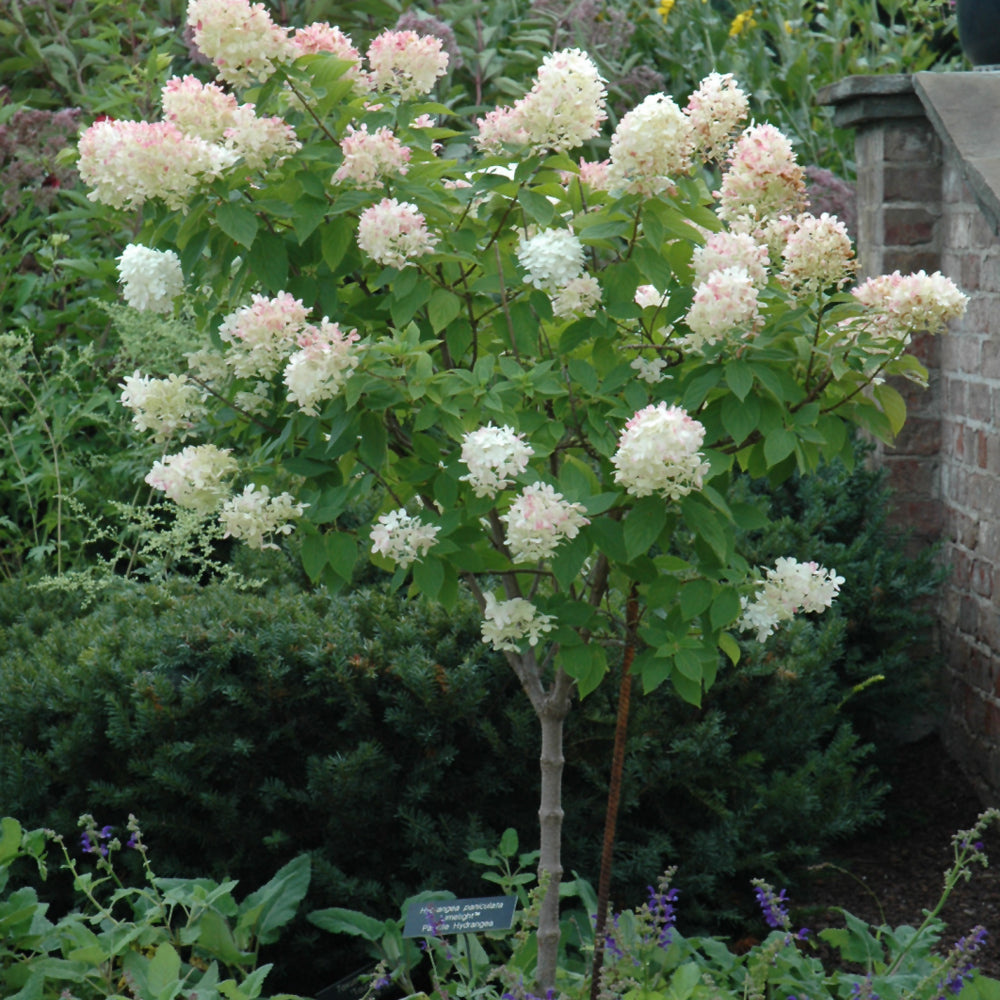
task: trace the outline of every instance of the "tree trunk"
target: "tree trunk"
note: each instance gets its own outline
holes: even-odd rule
[[[539,880],[547,884],[540,910],[537,937],[538,948],[537,987],[543,993],[555,985],[560,935],[559,916],[559,887],[563,871],[561,859],[561,835],[563,812],[561,801],[561,784],[564,764],[563,749],[564,721],[570,709],[573,681],[560,668],[539,712],[536,708],[541,728],[541,746],[540,763],[541,785],[539,816],[540,836]]]

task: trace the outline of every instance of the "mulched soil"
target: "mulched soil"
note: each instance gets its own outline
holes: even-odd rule
[[[925,910],[935,906],[943,886],[943,874],[953,861],[952,837],[957,831],[971,828],[984,808],[973,789],[947,755],[935,734],[906,747],[887,771],[893,788],[886,801],[886,821],[878,828],[832,852],[826,864],[810,871],[798,890],[793,919],[816,932],[826,927],[845,925],[836,908],[842,908],[871,923],[919,925]],[[945,943],[949,945],[980,923],[990,932],[984,949],[979,952],[978,968],[985,974],[1000,979],[1000,829],[994,827],[983,840],[992,867],[976,869],[971,880],[956,887],[941,915],[949,925]]]

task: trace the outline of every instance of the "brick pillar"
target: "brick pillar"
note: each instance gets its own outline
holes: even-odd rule
[[[942,250],[942,145],[907,75],[850,77],[822,90],[820,100],[835,107],[834,122],[839,127],[854,129],[857,173],[859,278],[897,271],[939,270]],[[941,392],[938,345],[934,337],[917,337],[911,349],[929,371],[929,388],[921,389],[902,379],[893,383],[906,399],[908,414],[906,425],[891,447],[877,443],[875,461],[887,469],[893,496],[892,524],[912,532],[915,546],[938,539],[943,523],[940,486]]]

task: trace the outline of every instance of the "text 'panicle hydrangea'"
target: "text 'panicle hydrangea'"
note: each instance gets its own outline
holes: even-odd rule
[[[186,447],[181,451],[156,462],[144,481],[154,488],[165,493],[168,498],[178,505],[204,515],[210,514],[218,508],[228,492],[226,483],[237,471],[237,463],[230,455],[230,450],[208,444]]]
[[[725,156],[732,142],[733,134],[749,116],[749,101],[747,95],[741,90],[732,74],[721,74],[714,72],[703,79],[696,91],[691,94],[685,111],[691,124],[700,153],[708,160],[721,161]]]
[[[774,567],[765,569],[765,579],[757,584],[757,592],[752,598],[742,597],[742,615],[738,625],[745,630],[755,630],[757,640],[762,643],[782,622],[789,621],[799,612],[821,612],[831,606],[845,579],[814,562],[800,562],[790,556],[777,559]]]
[[[369,47],[367,54],[373,88],[397,94],[405,100],[426,95],[432,91],[438,78],[444,75],[447,70],[449,59],[440,39],[431,35],[423,35],[411,30],[386,30],[374,39]]]
[[[329,53],[346,62],[352,63],[343,77],[351,82],[353,92],[359,97],[371,92],[372,84],[370,76],[363,70],[361,54],[349,36],[338,27],[325,22],[315,22],[302,28],[297,28],[291,38],[291,42],[297,55]]]
[[[406,267],[409,262],[431,252],[439,239],[428,231],[424,217],[413,203],[401,202],[394,198],[384,198],[380,202],[365,209],[360,216],[357,236],[359,248],[378,263],[400,269]]]
[[[411,153],[410,148],[402,144],[389,127],[381,126],[373,133],[369,133],[366,124],[362,124],[359,130],[347,125],[347,133],[340,144],[345,159],[333,176],[333,183],[349,181],[363,188],[371,189],[383,187],[383,179],[390,176],[406,174]]]
[[[318,416],[317,404],[338,395],[361,360],[354,345],[360,339],[356,329],[344,334],[337,324],[324,317],[319,326],[307,326],[298,339],[300,349],[292,354],[284,371],[283,381],[287,388],[289,401],[297,403],[300,410],[309,416]]]
[[[498,602],[491,593],[487,593],[485,599],[484,620],[482,626],[482,639],[498,651],[520,652],[520,643],[527,639],[529,645],[533,647],[537,645],[542,635],[553,628],[554,617],[541,613],[529,600],[518,598]]]
[[[476,122],[479,132],[476,140],[479,148],[491,153],[499,153],[504,145],[527,145],[536,153],[547,151],[565,152],[578,146],[597,135],[601,124],[607,117],[605,109],[606,89],[597,66],[586,53],[578,49],[567,49],[548,54],[544,59],[529,93],[509,107],[495,109]]]
[[[650,405],[639,411],[629,420],[621,434],[612,462],[616,468],[615,481],[624,486],[627,492],[638,497],[656,494],[676,499],[700,488],[709,467],[703,460],[699,450],[704,440],[705,428],[680,407],[668,405],[662,401],[656,405]]]
[[[621,119],[611,139],[608,179],[612,188],[618,187],[637,194],[653,195],[673,189],[676,178],[690,172],[693,163],[694,135],[690,122],[670,96],[663,94],[651,94]]]
[[[199,51],[212,61],[220,77],[232,86],[245,87],[254,82],[262,82],[270,77],[281,63],[291,60],[297,54],[288,36],[288,31],[275,24],[263,3],[251,3],[247,0],[190,0],[187,10],[187,23],[193,30],[193,40]]]
[[[895,339],[907,342],[915,332],[939,333],[945,329],[947,323],[964,315],[968,299],[949,278],[938,272],[928,275],[922,270],[914,274],[902,275],[899,271],[871,278],[851,291],[855,298],[867,311],[859,320],[850,321],[850,325],[879,339]]]
[[[508,426],[496,427],[489,423],[483,427],[463,435],[461,460],[469,469],[469,473],[461,477],[462,481],[469,482],[477,497],[493,497],[512,483],[515,477],[523,473],[534,451],[513,428]]]
[[[530,237],[521,239],[516,252],[519,263],[528,272],[525,280],[536,288],[555,293],[581,274],[584,262],[584,248],[578,237],[567,229],[545,229]]]
[[[404,569],[427,554],[434,545],[441,526],[429,524],[407,513],[405,509],[400,508],[379,516],[370,533],[370,538],[373,544],[371,551],[395,562]]]
[[[270,379],[281,369],[298,345],[298,338],[306,326],[307,309],[302,302],[286,292],[279,292],[273,299],[256,294],[252,296],[250,305],[241,307],[224,317],[218,332],[220,339],[232,348],[225,354],[226,362],[238,376]]]
[[[830,287],[839,289],[853,277],[856,267],[852,242],[844,223],[824,212],[818,217],[808,213],[802,213],[795,220],[794,227],[788,232],[782,254],[784,265],[778,279],[796,293],[814,294]]]
[[[759,294],[758,289],[747,269],[741,266],[732,266],[711,273],[697,286],[691,306],[684,319],[692,333],[685,341],[685,346],[694,351],[701,350],[705,345],[719,342],[731,331],[739,331],[743,337],[754,332],[759,318]]]
[[[125,302],[134,309],[166,314],[172,311],[174,300],[184,291],[184,281],[179,258],[173,251],[158,251],[139,244],[128,244],[117,259],[119,277]]]
[[[258,487],[251,483],[239,494],[234,495],[223,503],[219,513],[219,519],[225,530],[223,537],[232,537],[246,542],[249,547],[255,549],[278,549],[278,545],[270,540],[277,535],[288,535],[294,530],[293,521],[301,517],[308,504],[296,502],[292,494],[285,492],[272,497],[267,486]]]
[[[536,481],[522,490],[509,509],[500,519],[507,524],[506,541],[512,560],[516,563],[547,559],[553,554],[562,541],[575,538],[582,527],[590,523],[584,505],[568,501],[550,485]]]
[[[140,431],[152,431],[152,441],[162,442],[175,435],[183,439],[196,421],[206,415],[202,391],[184,375],[173,374],[161,379],[144,376],[138,370],[131,376],[126,376],[121,384],[120,403],[133,412],[132,423]]]
[[[160,198],[171,209],[184,209],[194,193],[218,177],[238,160],[238,153],[220,145],[187,135],[171,122],[141,122],[104,120],[91,125],[80,137],[77,169],[82,180],[92,187],[87,198],[115,208],[138,209],[147,199]]]

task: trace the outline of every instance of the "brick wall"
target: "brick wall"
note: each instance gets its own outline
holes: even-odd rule
[[[1000,799],[1000,617],[995,590],[1000,591],[1000,244],[995,229],[1000,213],[1000,190],[994,192],[982,159],[982,132],[968,98],[969,84],[986,94],[995,86],[990,107],[1000,99],[1000,74],[974,73],[852,78],[827,89],[825,99],[836,106],[838,124],[855,128],[859,207],[858,250],[863,276],[891,271],[942,270],[971,297],[967,314],[945,337],[918,339],[913,348],[930,372],[929,390],[901,386],[909,407],[908,423],[893,447],[879,447],[875,459],[887,467],[894,494],[894,520],[914,531],[918,544],[941,540],[941,557],[952,570],[934,609],[944,665],[943,685],[947,710],[941,729],[945,743],[987,803]]]

